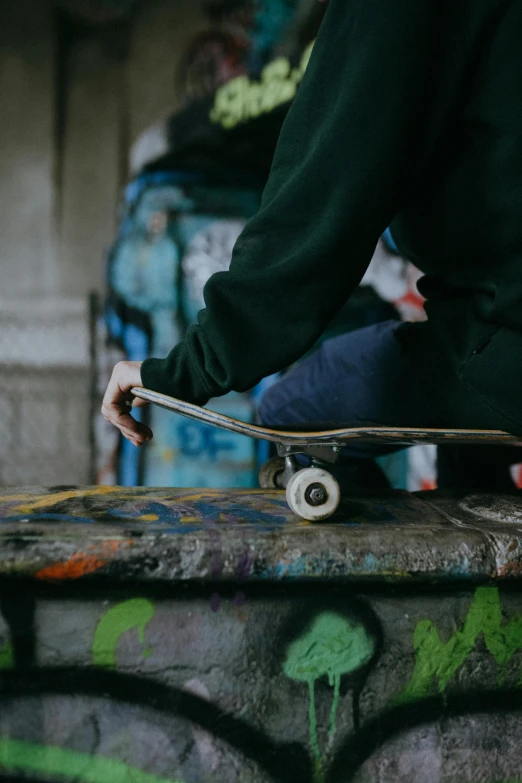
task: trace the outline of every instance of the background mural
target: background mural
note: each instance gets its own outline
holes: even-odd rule
[[[196,321],[198,311],[204,306],[203,287],[210,274],[228,268],[233,246],[248,217],[256,211],[260,194],[252,179],[249,187],[231,184],[219,178],[184,172],[164,171],[141,176],[127,188],[125,211],[119,236],[111,251],[108,266],[109,297],[106,314],[109,341],[118,346],[129,359],[138,360],[153,356],[164,357],[181,338],[188,326]],[[257,454],[254,442],[151,407],[145,414],[156,435],[151,447],[141,454],[126,441],[121,442],[118,480],[125,485],[190,486],[253,486],[256,478]],[[231,394],[214,402],[214,408],[248,421],[254,417],[255,391],[251,394]]]

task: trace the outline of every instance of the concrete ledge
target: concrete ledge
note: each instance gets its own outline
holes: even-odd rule
[[[0,575],[49,581],[68,581],[95,577],[109,582],[142,581],[281,581],[309,579],[392,582],[396,583],[517,579],[522,573],[522,496],[450,495],[431,492],[414,495],[402,491],[351,497],[329,523],[311,524],[298,519],[287,508],[283,492],[268,493],[260,490],[212,490],[100,487],[8,488],[0,489]]]

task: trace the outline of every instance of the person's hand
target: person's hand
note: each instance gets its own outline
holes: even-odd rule
[[[141,407],[147,403],[140,399],[133,397],[129,390],[133,387],[142,387],[140,370],[141,362],[125,361],[120,361],[114,368],[111,378],[104,396],[101,412],[105,419],[118,428],[124,437],[129,440],[136,446],[140,446],[152,438],[152,432],[149,427],[135,420],[130,414],[131,407]]]

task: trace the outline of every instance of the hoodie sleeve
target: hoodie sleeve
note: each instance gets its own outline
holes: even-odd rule
[[[394,215],[410,179],[426,153],[426,129],[440,30],[436,17],[443,3],[435,0],[330,0],[306,73],[284,123],[259,212],[246,225],[235,246],[230,270],[212,275],[204,289],[205,307],[187,334],[166,359],[149,359],[142,364],[142,381],[145,387],[199,404],[232,390],[247,391],[263,377],[286,367],[305,353],[358,285],[372,257],[378,239]]]

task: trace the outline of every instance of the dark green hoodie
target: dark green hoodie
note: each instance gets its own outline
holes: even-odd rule
[[[246,391],[266,375],[281,369],[303,356],[362,279],[381,233],[390,224],[399,248],[427,274],[419,286],[427,298],[428,323],[406,328],[405,345],[442,414],[440,424],[451,426],[497,426],[522,432],[522,0],[330,0],[304,79],[283,126],[260,210],[249,222],[235,246],[230,271],[214,274],[205,287],[206,308],[199,313],[199,321],[165,360],[149,359],[141,366],[144,386],[199,404],[231,390]]]

